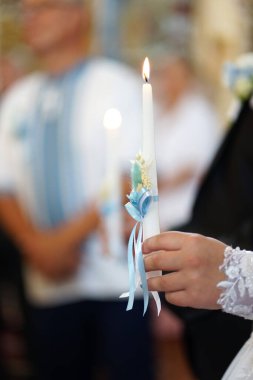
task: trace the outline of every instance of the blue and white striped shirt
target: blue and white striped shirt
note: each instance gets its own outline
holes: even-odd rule
[[[0,117],[0,191],[13,192],[34,223],[41,228],[51,227],[74,216],[96,199],[104,179],[105,167],[105,134],[102,121],[105,111],[112,106],[118,108],[122,114],[123,119],[121,143],[121,153],[122,166],[129,169],[129,160],[133,158],[140,147],[141,111],[141,84],[133,72],[121,64],[106,59],[95,59],[77,65],[69,72],[57,77],[49,77],[43,74],[33,74],[15,86],[3,101]],[[27,292],[34,302],[47,304],[82,298],[109,298],[117,296],[128,287],[127,268],[110,257],[103,256],[99,238],[92,236],[85,242],[85,252],[78,272],[75,277],[60,285],[56,285],[47,280],[32,268],[26,267]]]

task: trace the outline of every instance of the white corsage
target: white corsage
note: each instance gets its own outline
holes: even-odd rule
[[[253,91],[253,53],[248,53],[241,56],[234,62],[229,62],[225,63],[223,71],[223,80],[225,85],[230,89],[231,89],[234,94],[239,100],[244,101],[248,99],[251,95]]]

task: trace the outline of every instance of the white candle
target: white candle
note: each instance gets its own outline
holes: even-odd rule
[[[121,184],[120,151],[120,134],[122,119],[120,112],[116,108],[111,108],[106,111],[103,122],[106,132],[106,174],[105,172],[106,180],[106,207],[109,211],[105,213],[104,220],[107,239],[107,243],[110,255],[118,258],[123,256],[124,246],[122,233],[123,229],[122,227],[121,204],[121,193],[122,189]]]
[[[143,85],[143,117],[142,140],[142,154],[144,159],[148,166],[148,175],[150,179],[152,188],[151,190],[153,196],[158,196],[157,175],[155,152],[155,140],[154,125],[153,108],[152,87],[149,81],[150,71],[150,67],[148,58],[145,58],[143,66],[143,78],[145,82]],[[147,238],[160,233],[160,231],[158,201],[153,201],[151,204],[146,216],[145,215],[143,226],[143,236],[144,240]]]

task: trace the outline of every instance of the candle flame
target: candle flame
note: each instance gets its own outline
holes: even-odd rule
[[[150,74],[150,66],[149,59],[146,57],[143,64],[143,78],[145,82],[149,82]]]
[[[107,110],[104,116],[103,125],[104,123],[105,128],[110,129],[116,129],[120,127],[122,122],[122,118],[121,114],[118,109],[114,108],[111,108]]]

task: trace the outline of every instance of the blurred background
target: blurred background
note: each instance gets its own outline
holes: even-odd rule
[[[91,54],[102,55],[120,60],[128,64],[141,73],[141,68],[144,56],[149,56],[151,63],[151,70],[155,73],[169,55],[179,55],[185,57],[190,63],[198,80],[217,112],[223,129],[227,127],[226,114],[231,97],[230,92],[223,87],[221,80],[221,68],[225,61],[234,59],[243,52],[251,51],[253,47],[253,0],[94,0],[90,0],[93,25],[89,48]],[[41,66],[23,41],[20,25],[20,5],[18,0],[0,0],[0,95],[23,75]],[[8,321],[3,330],[0,347],[4,363],[8,368],[10,375],[8,379],[32,379],[32,373],[26,358],[25,343],[22,338],[25,327],[19,312],[20,299],[14,288],[9,288],[0,301],[1,317]],[[154,328],[157,339],[157,380],[181,380],[194,379],[188,367],[180,341],[180,327],[177,322],[170,319],[171,330],[166,328],[166,316],[163,322]],[[18,274],[13,276],[19,281]],[[4,272],[4,263],[0,262]]]
[[[90,48],[91,52],[121,59],[140,70],[144,56],[150,57],[153,67],[170,53],[182,53],[189,58],[202,82],[207,86],[210,95],[215,103],[222,118],[224,117],[229,98],[229,94],[223,87],[220,80],[222,63],[227,60],[232,60],[243,52],[251,51],[253,42],[253,25],[252,21],[253,11],[253,0],[158,0],[154,1],[150,0],[91,0],[91,4],[93,19],[93,30]],[[14,78],[24,70],[29,70],[39,63],[34,62],[30,53],[23,43],[19,23],[20,14],[18,0],[0,0],[0,36],[1,56],[7,56],[14,67],[12,71]],[[1,81],[9,79],[4,79],[6,69],[1,62]]]

